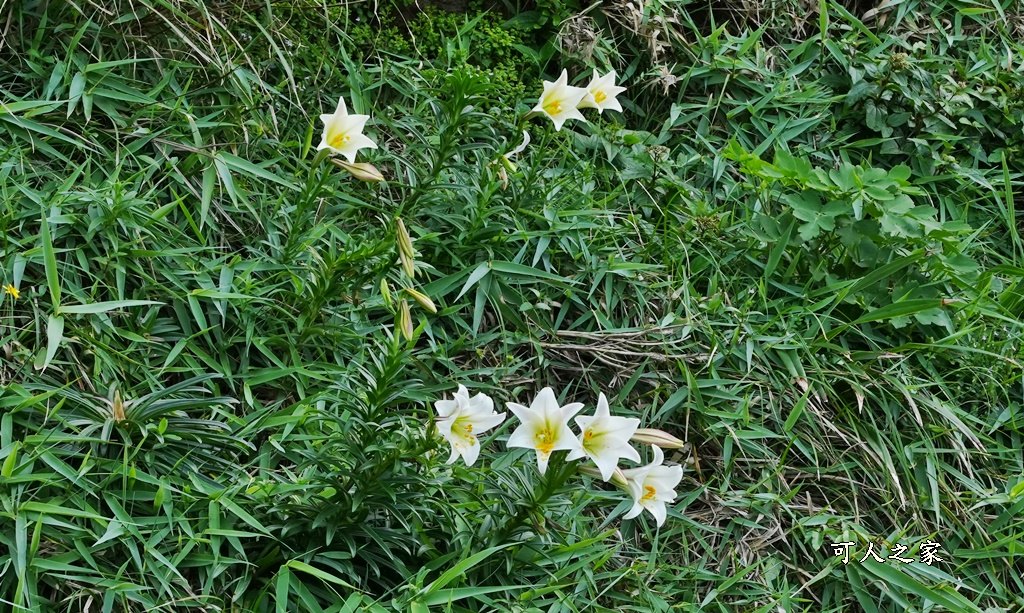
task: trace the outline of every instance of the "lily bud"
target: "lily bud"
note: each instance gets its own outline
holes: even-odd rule
[[[389,286],[386,279],[382,279],[380,286],[381,294],[386,306],[389,310],[392,308],[393,302]]]
[[[412,258],[400,249],[399,251],[399,255],[403,269],[408,277],[412,280],[415,276],[415,267]]]
[[[507,188],[508,182],[508,176],[505,167],[499,166],[497,170],[497,174],[500,181],[503,192]]]
[[[368,182],[379,182],[385,180],[382,174],[374,165],[367,163],[350,163],[335,159],[330,161],[337,166],[347,171],[358,179]]]
[[[656,446],[665,449],[682,449],[687,443],[661,430],[657,429],[642,428],[636,430],[630,440],[641,443]]]
[[[628,491],[628,481],[621,468],[616,467],[611,476],[609,482],[620,488]],[[577,467],[578,472],[596,479],[604,479],[599,467],[587,465],[581,465]]]
[[[410,258],[414,257],[414,253],[411,238],[402,219],[396,216],[395,220],[397,228],[397,236],[398,246],[401,252],[406,254]]]
[[[429,297],[418,291],[408,288],[403,288],[405,292],[420,304],[424,308],[433,314],[437,313],[436,307]]]
[[[115,390],[114,397],[112,404],[112,416],[116,422],[121,422],[125,420],[126,416],[124,411],[123,402],[119,390]]]
[[[511,161],[507,155],[503,155],[499,158],[502,164],[509,172],[516,172],[517,166]]]
[[[414,331],[408,302],[403,299],[400,303],[400,306],[398,318],[399,329],[406,338],[408,340],[412,340]]]

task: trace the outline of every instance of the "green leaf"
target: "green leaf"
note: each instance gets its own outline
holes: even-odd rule
[[[864,323],[887,320],[898,317],[903,317],[926,311],[943,306],[943,299],[912,299],[890,304],[877,309],[873,309],[867,314],[853,321],[833,329],[826,338],[832,338],[841,331],[847,328]]]
[[[423,598],[422,603],[427,606],[433,606],[445,604],[460,600],[497,592],[526,589],[532,586],[526,585],[520,585],[518,586],[496,586],[476,587],[454,588],[444,589]]]
[[[887,584],[894,593],[911,593],[929,602],[939,605],[954,613],[982,613],[981,609],[969,601],[962,595],[947,586],[930,588],[901,570],[884,563],[879,563],[873,560],[867,560],[861,565],[865,570]]]
[[[104,520],[106,519],[95,513],[73,508],[64,507],[56,504],[29,501],[22,504],[19,509],[20,512],[30,512],[40,513],[48,515],[56,515],[85,518],[97,520]]]
[[[134,306],[153,305],[163,305],[164,303],[156,301],[144,300],[119,300],[85,304],[73,305],[61,307],[61,312],[65,314],[94,314],[107,312],[111,310],[125,308]]]
[[[216,500],[233,514],[252,527],[264,534],[270,535],[270,532],[256,519],[250,514],[243,509],[226,495],[222,495]]]
[[[44,213],[41,219],[41,237],[44,260],[45,273],[53,307],[55,312],[59,311],[61,294],[55,251],[47,219]]]
[[[507,544],[489,548],[472,555],[462,560],[445,572],[437,579],[419,591],[418,596],[429,596],[436,593],[450,583],[458,578],[465,576],[466,572],[474,567],[495,553],[513,546]]]
[[[470,275],[462,289],[456,297],[456,301],[464,295],[467,291],[488,274],[489,274],[490,270],[488,263],[484,262],[477,266],[477,267]]]
[[[295,191],[299,191],[299,187],[292,183],[249,161],[222,151],[216,154],[216,158],[223,162],[230,169],[247,174],[282,185]]]
[[[796,219],[793,219],[787,226],[782,236],[775,244],[770,252],[764,271],[763,278],[766,280],[770,279],[772,274],[776,268],[784,253],[789,243],[794,229],[796,225]]]
[[[799,399],[798,399],[786,420],[783,426],[784,432],[790,432],[804,411],[809,396],[811,392],[810,387]]]
[[[337,584],[352,590],[360,591],[357,587],[332,574],[328,573],[303,562],[296,560],[291,560],[285,564],[285,568],[289,568],[309,574],[327,582]]]
[[[53,359],[63,338],[64,320],[61,316],[50,315],[48,319],[47,332],[47,346],[44,354],[40,353],[43,358],[42,360],[37,359],[35,366],[38,369],[44,371]]]

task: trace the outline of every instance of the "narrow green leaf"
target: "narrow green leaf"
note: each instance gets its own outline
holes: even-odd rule
[[[785,432],[790,432],[801,416],[804,410],[811,391],[809,387],[808,389],[799,399],[795,404],[784,424],[783,428]]]
[[[111,310],[120,309],[134,306],[153,305],[164,305],[161,302],[148,300],[120,300],[116,301],[109,301],[94,303],[65,306],[60,309],[61,313],[82,314],[94,314],[107,312]]]
[[[85,511],[78,509],[66,507],[54,504],[30,501],[22,504],[19,509],[20,512],[32,512],[41,513],[49,515],[56,515],[87,518],[98,520],[104,520],[105,518],[92,512]]]
[[[420,591],[420,596],[429,596],[436,593],[440,590],[459,577],[464,577],[467,571],[471,569],[495,553],[504,549],[511,547],[513,545],[501,545],[486,549],[470,556],[462,560],[445,572],[437,579]]]
[[[201,196],[199,228],[203,229],[209,214],[209,210],[212,202],[214,190],[216,185],[217,173],[216,168],[214,163],[209,163],[203,171],[203,180]]]
[[[45,353],[41,362],[37,358],[36,368],[43,371],[46,369],[55,356],[63,337],[64,321],[62,317],[50,315],[48,319],[47,332],[47,337],[48,341]]]
[[[893,592],[898,593],[913,594],[925,600],[943,607],[954,613],[982,613],[980,608],[969,601],[962,595],[953,590],[942,587],[930,588],[903,571],[884,563],[879,563],[873,560],[867,560],[862,565],[865,570],[889,585]]]
[[[222,151],[216,154],[218,159],[222,161],[230,169],[247,174],[269,181],[280,184],[293,190],[298,191],[298,187],[292,183],[249,161]]]
[[[470,275],[462,289],[456,297],[454,301],[458,301],[465,293],[490,272],[490,268],[488,267],[488,263],[484,262],[479,265]]]
[[[287,564],[280,571],[275,582],[275,607],[276,613],[287,613],[288,609],[289,584],[292,576]]]
[[[334,575],[321,570],[301,561],[295,560],[291,560],[284,565],[289,568],[309,574],[327,582],[333,583],[354,590],[360,589]]]
[[[45,273],[53,307],[55,312],[59,312],[61,292],[54,246],[52,240],[48,222],[45,213],[44,213],[41,219],[41,237],[44,260]]]
[[[783,234],[772,249],[769,255],[764,272],[763,277],[766,281],[770,279],[772,274],[776,268],[784,253],[789,243],[793,231],[796,226],[797,221],[794,217],[790,222]]]
[[[255,518],[227,496],[221,496],[217,501],[225,508],[249,525],[264,534],[270,535],[270,532]]]

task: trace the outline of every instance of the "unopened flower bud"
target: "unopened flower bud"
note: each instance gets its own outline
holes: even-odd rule
[[[387,308],[390,310],[393,306],[393,302],[389,286],[386,279],[381,280],[380,288],[382,297]]]
[[[516,172],[517,168],[516,164],[511,161],[507,155],[502,155],[500,158],[501,163],[508,172]]]
[[[410,310],[408,303],[403,299],[400,303],[400,307],[398,317],[399,331],[405,336],[407,340],[412,340],[414,332]]]
[[[115,390],[112,406],[112,416],[116,422],[123,422],[126,418],[123,402],[119,390]]]
[[[497,170],[497,174],[500,181],[503,192],[507,188],[508,182],[508,176],[506,170],[503,166],[499,166]]]
[[[414,255],[414,253],[411,238],[402,219],[397,217],[395,219],[397,230],[397,238],[399,250],[411,259]]]
[[[399,255],[403,269],[408,277],[408,278],[413,279],[415,276],[415,268],[414,264],[413,259],[404,252],[400,250]]]
[[[685,442],[659,429],[641,428],[636,430],[630,440],[644,444],[653,445],[665,449],[680,449],[685,446]]]
[[[628,482],[626,476],[619,467],[616,467],[609,481],[612,484],[622,489],[628,489]],[[603,479],[601,471],[598,467],[590,465],[581,465],[576,468],[580,473],[596,479]]]
[[[330,161],[337,166],[347,171],[358,179],[368,182],[379,182],[385,180],[382,174],[374,165],[367,163],[350,163],[335,159]]]
[[[430,298],[418,291],[408,288],[403,288],[404,291],[415,300],[424,308],[433,314],[437,313],[436,307]]]

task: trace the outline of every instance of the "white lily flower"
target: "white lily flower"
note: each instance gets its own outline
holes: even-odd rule
[[[347,158],[350,163],[354,163],[356,154],[359,149],[366,148],[377,149],[376,143],[362,133],[365,123],[369,119],[369,115],[348,114],[343,97],[339,99],[337,110],[332,114],[323,114],[319,116],[324,125],[321,143],[317,146],[317,151],[327,148]]]
[[[537,106],[532,109],[549,117],[554,122],[556,131],[559,131],[566,120],[575,119],[586,121],[583,115],[577,108],[581,101],[588,93],[587,89],[567,85],[567,72],[564,68],[559,78],[554,82],[543,81],[544,89]]]
[[[591,458],[599,469],[603,480],[607,482],[611,479],[620,458],[626,458],[636,462],[642,461],[639,454],[629,443],[641,420],[634,418],[617,417],[610,416],[609,406],[604,393],[600,393],[597,408],[593,416],[579,416],[574,419],[581,430],[579,438],[582,448],[570,453],[566,460],[574,460],[586,456]]]
[[[634,500],[634,504],[632,508],[623,518],[630,519],[638,515],[646,508],[655,518],[659,527],[664,523],[667,515],[666,503],[673,502],[678,494],[673,490],[681,480],[683,473],[682,466],[663,466],[664,454],[659,447],[653,446],[655,458],[651,464],[633,469],[627,469],[622,471],[627,480],[628,489]]]
[[[522,423],[510,436],[507,446],[512,447],[535,449],[537,453],[538,468],[541,474],[545,473],[552,451],[565,450],[575,451],[581,447],[580,443],[569,427],[568,421],[584,407],[583,403],[572,403],[560,407],[551,387],[544,387],[529,407],[510,402],[506,405],[519,419]]]
[[[612,70],[602,78],[594,68],[593,78],[587,89],[587,93],[579,104],[577,108],[597,108],[601,114],[606,108],[622,112],[622,108],[616,96],[626,91],[625,87],[615,85],[616,72]]]
[[[434,403],[438,416],[436,425],[439,432],[452,446],[451,454],[446,463],[451,465],[460,454],[468,466],[472,466],[479,456],[480,446],[478,435],[501,424],[505,420],[506,413],[495,414],[492,399],[481,392],[470,398],[467,388],[460,384],[452,400],[441,400]]]

